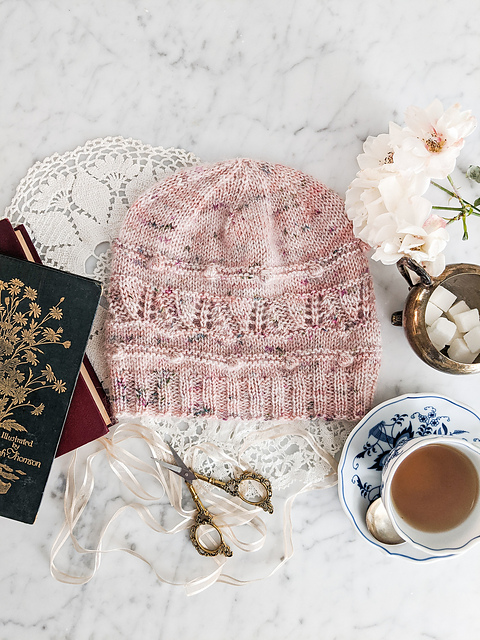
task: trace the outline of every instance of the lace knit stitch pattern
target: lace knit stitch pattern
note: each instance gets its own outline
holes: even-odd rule
[[[380,364],[380,336],[371,277],[359,241],[355,239],[340,197],[311,177],[285,166],[240,159],[178,172],[152,187],[137,200],[127,215],[115,246],[109,295],[109,319],[106,332],[114,408],[117,415],[159,415],[254,419],[300,418],[353,419],[363,416],[370,407]]]

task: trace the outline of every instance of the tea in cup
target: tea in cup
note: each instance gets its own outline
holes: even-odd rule
[[[450,555],[464,551],[480,539],[480,449],[468,441],[447,436],[423,436],[406,441],[391,452],[385,463],[382,473],[382,500],[394,527],[398,534],[409,543],[431,555]]]

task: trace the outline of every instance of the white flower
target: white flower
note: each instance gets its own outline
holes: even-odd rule
[[[465,137],[471,133],[476,128],[476,119],[472,116],[470,111],[460,111],[460,105],[456,104],[445,111],[440,101],[436,99],[425,109],[413,106],[406,109],[405,116],[406,127],[402,129],[394,124],[390,131],[391,141],[394,151],[395,165],[401,170],[409,170],[417,172],[424,172],[428,177],[437,179],[444,178],[453,171],[458,156],[464,145]]]
[[[413,225],[401,226],[397,229],[397,234],[380,245],[373,254],[372,259],[380,261],[385,264],[395,264],[401,257],[406,255],[412,257],[415,261],[424,266],[428,273],[433,276],[439,276],[445,268],[445,258],[442,252],[448,243],[449,236],[445,228],[446,222],[436,215],[430,215],[422,226]]]
[[[420,174],[391,173],[380,168],[374,169],[367,168],[357,174],[346,193],[346,208],[347,216],[352,220],[355,234],[373,247],[385,240],[389,233],[394,232],[398,225],[397,218],[397,211],[403,220],[406,210],[413,220],[421,220],[420,224],[424,223],[430,212],[425,210],[423,199],[417,200],[427,189],[429,185],[429,180]],[[418,204],[422,200],[422,212],[418,211]]]
[[[392,171],[396,169],[394,165],[394,151],[391,142],[391,136],[388,134],[381,134],[375,137],[369,135],[363,145],[364,153],[359,155],[356,159],[361,170],[366,169],[382,167],[386,171]]]
[[[406,172],[388,172],[381,166],[376,168],[367,168],[359,172],[347,191],[346,198],[346,213],[353,223],[355,235],[376,250],[371,257],[385,264],[394,264],[403,256],[408,255],[424,266],[431,275],[437,275],[443,271],[445,263],[442,253],[448,240],[448,235],[445,229],[446,223],[436,215],[431,215],[432,202],[421,196],[429,187],[429,180],[425,175]]]
[[[390,121],[389,133],[367,138],[363,146],[363,153],[357,157],[360,170],[346,192],[346,213],[353,224],[354,234],[374,249],[372,258],[387,264],[393,264],[406,254],[423,265],[431,275],[439,275],[445,267],[445,259],[442,253],[449,239],[445,220],[435,215],[431,215],[432,205],[423,195],[427,190],[432,178],[439,179],[447,177],[455,167],[456,160],[465,142],[465,137],[475,129],[476,121],[469,111],[462,111],[457,103],[445,111],[439,100],[435,100],[425,109],[411,106],[406,111],[404,128]]]
[[[385,202],[386,206],[389,211],[396,211],[401,203],[407,198],[423,195],[428,189],[430,182],[428,178],[422,174],[404,173],[398,172],[384,177],[379,183],[379,190]]]

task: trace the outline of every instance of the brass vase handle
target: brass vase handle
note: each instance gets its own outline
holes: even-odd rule
[[[409,271],[412,271],[418,275],[422,284],[427,287],[432,286],[433,282],[431,277],[423,267],[412,258],[404,256],[397,261],[396,265],[400,273],[408,283],[410,289],[415,286],[411,278]],[[395,311],[391,317],[391,324],[395,326],[403,326],[403,311]]]
[[[398,269],[400,273],[404,278],[407,282],[410,288],[414,287],[410,274],[408,270],[410,270],[417,274],[420,278],[421,282],[426,286],[431,286],[433,283],[431,276],[427,272],[422,266],[410,257],[405,256],[400,258],[396,264]]]

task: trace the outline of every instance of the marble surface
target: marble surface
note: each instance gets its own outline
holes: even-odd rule
[[[160,0],[114,0],[77,2],[4,0],[0,4],[0,211],[8,205],[19,181],[34,162],[56,152],[64,152],[97,137],[122,134],[154,145],[183,147],[208,162],[242,155],[281,162],[310,173],[343,195],[356,170],[355,160],[365,136],[386,131],[389,119],[401,122],[404,109],[411,104],[425,106],[438,96],[446,106],[457,101],[480,117],[480,4],[462,0],[452,3],[406,0],[402,3],[269,0],[164,2]],[[82,587],[57,583],[49,573],[50,548],[63,520],[63,494],[69,456],[54,463],[38,520],[33,527],[2,519],[0,562],[0,637],[10,639],[74,639],[129,638],[268,639],[297,638],[354,639],[476,637],[480,632],[479,601],[480,546],[459,557],[423,565],[385,556],[358,536],[342,510],[334,487],[300,496],[293,510],[295,555],[269,579],[239,588],[220,584],[188,599],[181,588],[159,584],[149,567],[124,553],[107,555],[96,578]],[[390,313],[401,308],[408,288],[394,268],[372,263],[384,348],[376,402],[407,392],[432,391],[453,397],[480,411],[479,376],[453,377],[430,369],[411,352],[401,330],[390,325]],[[446,261],[479,261],[480,223],[473,219],[468,243],[461,243],[461,229],[453,228]],[[468,140],[457,171],[480,161],[480,134],[478,130]],[[101,504],[89,525],[92,536],[101,524]],[[155,550],[157,542],[144,538],[144,546]],[[165,544],[157,554],[169,555]]]

